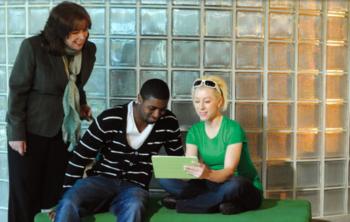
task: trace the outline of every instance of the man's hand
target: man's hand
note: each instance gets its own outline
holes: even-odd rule
[[[27,149],[26,141],[9,141],[9,144],[12,149],[17,152],[22,156],[26,153]]]

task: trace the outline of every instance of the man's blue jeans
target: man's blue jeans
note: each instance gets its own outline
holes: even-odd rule
[[[162,188],[177,198],[176,208],[178,212],[187,213],[205,213],[218,212],[220,203],[229,202],[234,204],[239,208],[241,212],[256,209],[261,205],[262,197],[261,191],[254,187],[250,180],[240,176],[234,176],[223,183],[217,183],[206,180],[191,180],[187,181],[174,179],[160,179],[159,182]]]
[[[126,181],[113,178],[103,177],[105,176],[93,176],[78,180],[64,195],[62,199],[59,203],[56,212],[55,222],[80,222],[82,217],[106,210],[108,205],[110,212],[117,216],[119,222],[140,222],[144,220],[146,207],[149,197],[149,192],[132,183]]]

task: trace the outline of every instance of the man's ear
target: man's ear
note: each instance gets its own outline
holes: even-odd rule
[[[136,103],[139,104],[141,104],[143,102],[142,98],[140,94],[138,94]]]

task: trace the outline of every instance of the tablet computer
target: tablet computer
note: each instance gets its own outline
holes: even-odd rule
[[[156,178],[187,179],[195,179],[197,178],[189,174],[184,170],[184,166],[198,163],[198,161],[197,157],[173,156],[169,156],[155,155],[153,156],[152,157],[152,161],[154,173]]]

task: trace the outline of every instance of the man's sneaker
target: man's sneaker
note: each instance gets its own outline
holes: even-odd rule
[[[230,202],[224,202],[226,203],[222,203],[219,205],[219,209],[222,214],[227,215],[233,214],[237,214],[243,211],[242,208],[237,206]]]
[[[175,209],[176,207],[176,202],[177,202],[175,197],[171,195],[168,195],[161,199],[161,204],[165,207],[169,209]]]

